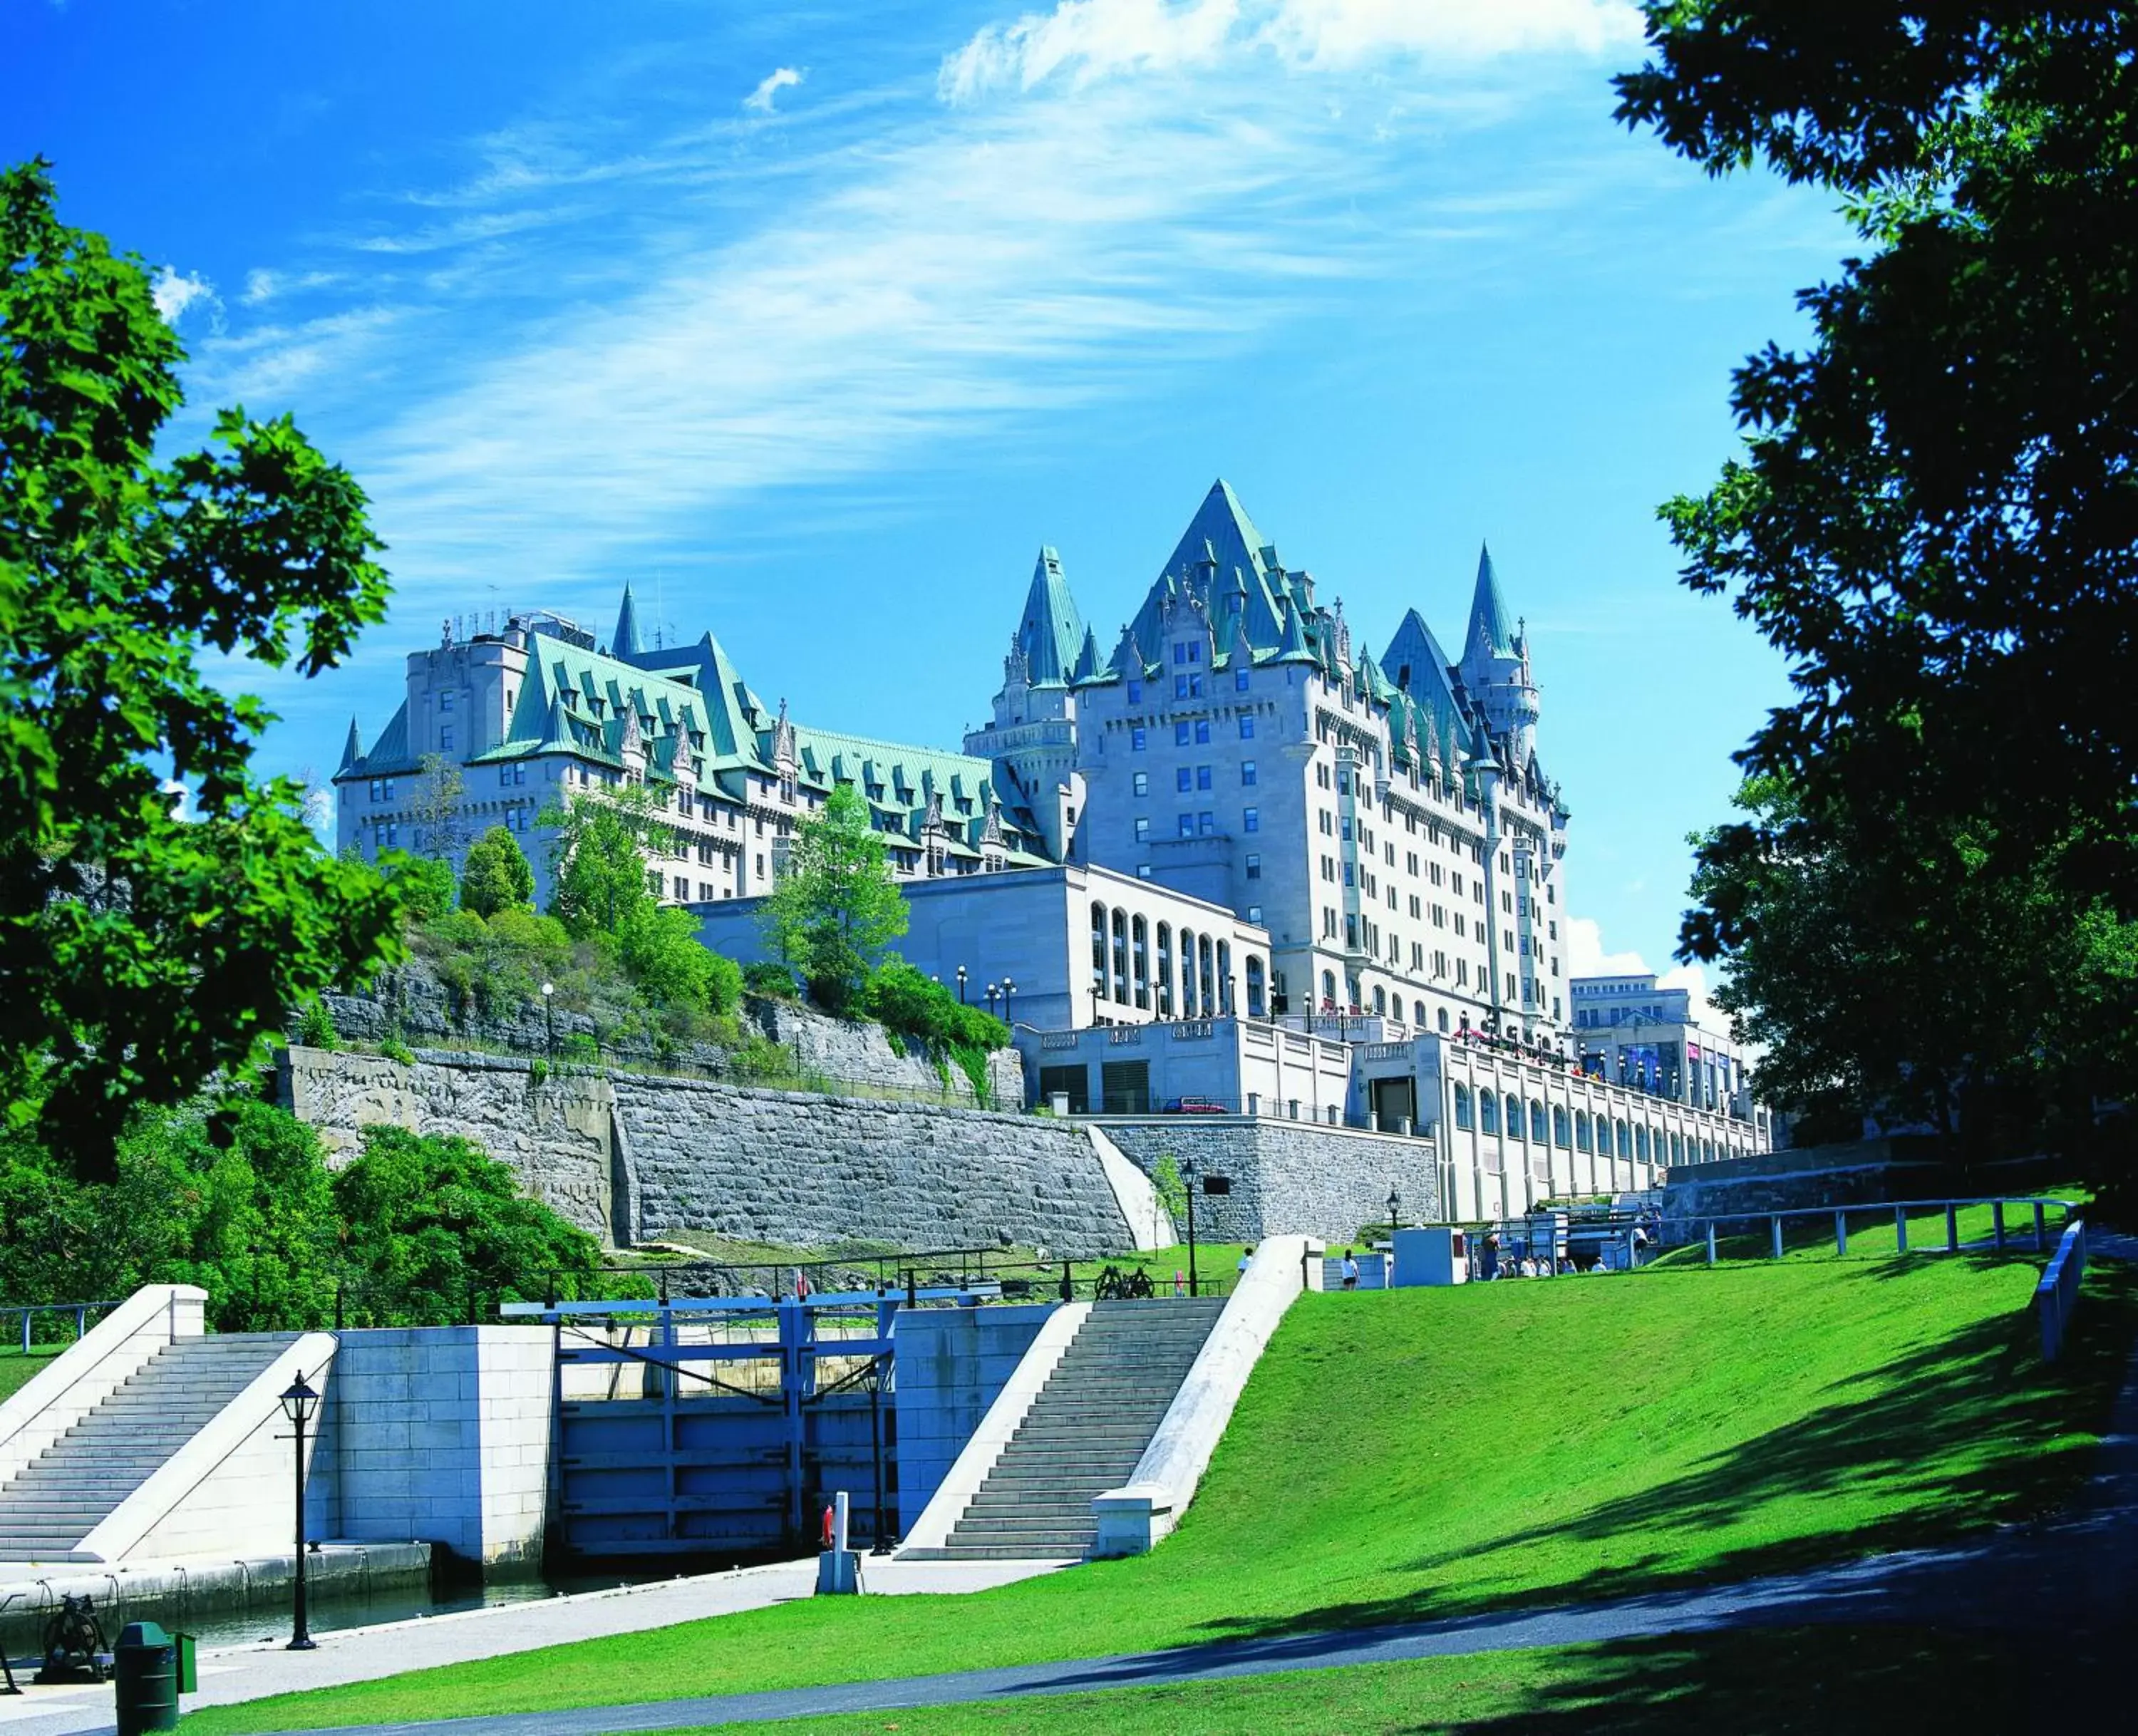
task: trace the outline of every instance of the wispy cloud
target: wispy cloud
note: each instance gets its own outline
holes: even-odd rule
[[[1690,1012],[1695,1022],[1715,1031],[1728,1031],[1730,1018],[1713,1004],[1705,968],[1698,963],[1672,965],[1657,973],[1638,950],[1612,952],[1605,950],[1599,923],[1591,919],[1571,916],[1567,922],[1567,971],[1569,978],[1656,974],[1659,988],[1690,990]]]
[[[742,101],[744,109],[760,113],[773,113],[777,93],[783,89],[797,86],[804,81],[807,70],[782,66],[765,76]]]

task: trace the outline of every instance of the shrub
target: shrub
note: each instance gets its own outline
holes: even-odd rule
[[[954,1050],[962,1046],[984,1051],[1006,1046],[1010,1037],[1007,1026],[984,1009],[960,1003],[952,992],[903,959],[896,958],[886,962],[872,976],[864,1002],[866,1012],[889,1029],[929,1045]]]
[[[381,866],[385,878],[398,894],[401,909],[406,918],[420,922],[433,921],[452,909],[456,890],[454,872],[449,861],[394,851],[382,859]]]
[[[796,998],[796,981],[792,971],[785,963],[773,960],[760,960],[743,967],[741,974],[744,987],[750,993],[777,999],[791,1000]]]
[[[404,1065],[412,1065],[415,1062],[416,1057],[407,1044],[398,1038],[389,1036],[379,1044],[380,1053],[386,1058]]]
[[[739,1006],[744,983],[744,972],[736,962],[721,954],[709,953],[711,968],[706,981],[706,1008],[710,1013],[723,1017],[731,1016]]]
[[[649,901],[630,913],[617,931],[620,962],[647,997],[658,1004],[681,1004],[696,1009],[710,1009],[715,955],[699,941],[697,920],[676,905],[657,905]]]
[[[460,901],[464,909],[486,917],[517,908],[531,908],[534,887],[534,870],[513,834],[502,826],[492,826],[468,849],[461,874]]]
[[[601,1047],[595,1036],[585,1031],[573,1031],[564,1037],[559,1046],[559,1052],[566,1058],[598,1065],[602,1059]]]
[[[305,1007],[300,1022],[299,1039],[304,1046],[331,1051],[339,1047],[339,1036],[330,1011],[322,999],[315,998]]]

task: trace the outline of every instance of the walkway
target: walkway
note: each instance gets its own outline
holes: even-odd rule
[[[735,1613],[813,1595],[816,1568],[814,1558],[319,1634],[317,1651],[295,1654],[274,1643],[206,1651],[200,1656],[201,1692],[183,1700],[186,1710],[372,1680],[400,1673]],[[112,1690],[108,1686],[33,1688],[22,1672],[26,1692],[22,1699],[0,1698],[0,1736],[79,1736],[111,1730]],[[871,1594],[960,1593],[982,1590],[1049,1572],[1062,1564],[1051,1562],[905,1563],[864,1557],[863,1579]]]

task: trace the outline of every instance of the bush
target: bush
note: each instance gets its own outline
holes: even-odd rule
[[[706,1004],[708,1012],[724,1018],[732,1016],[739,1006],[744,984],[744,972],[736,962],[721,954],[708,953],[711,965],[706,984]]]
[[[895,958],[886,962],[872,976],[864,1001],[865,1010],[887,1029],[935,1047],[979,1050],[982,1053],[1006,1046],[1010,1038],[1007,1026],[983,1009],[960,1003],[952,992],[903,959]]]
[[[599,1042],[593,1035],[583,1031],[574,1031],[569,1034],[559,1045],[559,1053],[568,1059],[598,1065],[602,1061],[602,1052]]]
[[[421,922],[433,921],[453,908],[457,888],[451,863],[442,860],[411,856],[404,852],[391,852],[381,860],[381,868],[386,880],[397,890],[404,918]]]
[[[531,908],[534,887],[534,870],[513,834],[502,826],[493,826],[468,848],[461,875],[460,901],[464,909],[486,917],[518,908]]]
[[[676,1004],[710,1011],[715,956],[699,941],[697,920],[680,907],[647,902],[627,916],[617,934],[620,960],[625,970],[651,1001],[661,1005]]]
[[[416,1057],[407,1044],[396,1037],[388,1037],[379,1044],[380,1053],[386,1058],[404,1065],[412,1065],[415,1062]]]
[[[305,1008],[300,1024],[299,1041],[305,1046],[329,1051],[339,1047],[339,1036],[330,1012],[322,999],[315,998]]]
[[[760,960],[743,967],[741,973],[743,984],[748,992],[768,997],[791,1001],[797,997],[796,980],[791,969],[785,963],[771,960]]]

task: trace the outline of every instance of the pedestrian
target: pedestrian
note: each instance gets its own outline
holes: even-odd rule
[[[1342,1288],[1347,1291],[1357,1290],[1359,1280],[1359,1266],[1352,1250],[1347,1248],[1344,1254],[1342,1265]]]
[[[1185,1284],[1184,1273],[1177,1267],[1173,1275],[1174,1294],[1176,1297],[1185,1295]]]
[[[1254,1249],[1252,1245],[1247,1245],[1237,1265],[1236,1272],[1237,1277],[1243,1279],[1247,1272]]]

